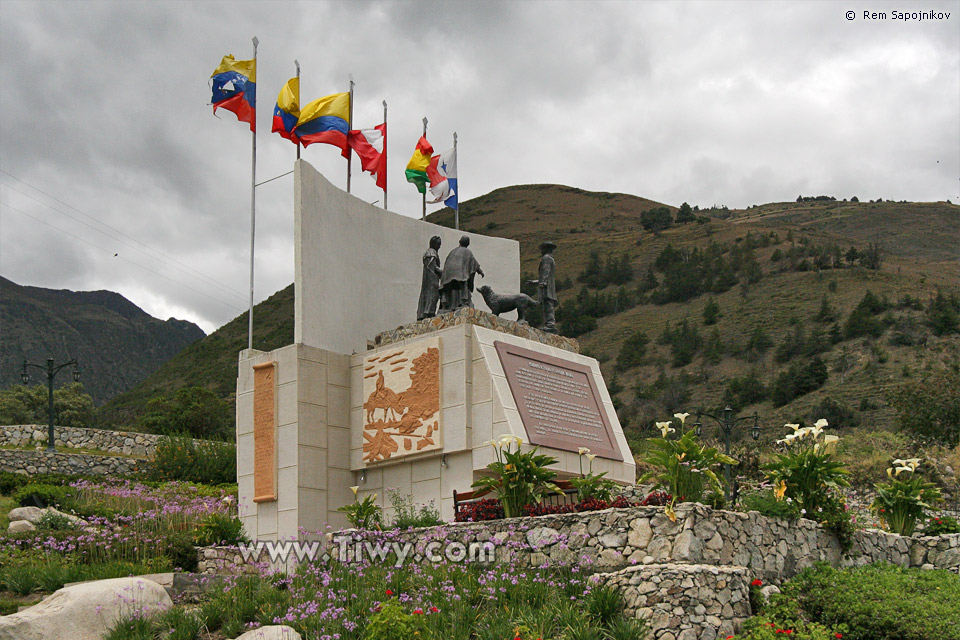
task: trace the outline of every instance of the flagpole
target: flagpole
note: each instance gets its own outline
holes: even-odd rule
[[[253,317],[254,295],[254,259],[255,237],[255,214],[256,156],[256,96],[254,95],[253,111],[254,115],[254,125],[252,133],[251,195],[251,225],[250,248],[250,289],[248,323],[248,349],[253,349]],[[254,54],[254,69],[256,69],[258,39],[255,35],[252,39]]]
[[[297,87],[298,87],[297,104],[298,110],[300,106],[299,85],[299,79],[301,74],[300,69],[300,65],[297,59],[295,59],[296,72],[296,76],[298,80]],[[300,157],[300,149],[299,138],[293,137],[297,138],[295,139],[297,158],[299,161]],[[297,126],[295,122],[294,127]]]
[[[425,220],[425,206],[426,202],[425,197],[426,186],[424,184],[424,190],[422,194],[422,220]],[[423,117],[423,136],[425,140],[427,133],[427,125],[428,121],[427,117]]]
[[[387,157],[387,134],[386,130],[387,118],[387,104],[386,100],[383,100],[383,117],[384,129],[383,148],[382,155],[383,153],[384,177],[384,209],[388,209],[387,193],[388,181],[388,172],[386,171]]]
[[[352,74],[348,75],[349,81],[349,97],[348,120],[348,133],[352,128],[353,105],[354,93],[354,83]],[[347,151],[347,175],[346,190],[349,194],[351,190],[351,171],[352,151],[348,144]]]
[[[459,230],[459,196],[460,192],[459,171],[457,168],[457,177],[456,206],[454,210],[455,212],[455,230]],[[457,150],[457,143],[458,137],[456,132],[453,133],[454,149],[454,156],[458,161]]]

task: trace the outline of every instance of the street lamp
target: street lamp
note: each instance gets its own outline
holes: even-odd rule
[[[720,426],[725,438],[725,455],[730,456],[730,439],[735,427],[740,421],[753,419],[753,425],[751,434],[754,441],[759,439],[760,432],[757,411],[751,416],[734,417],[732,409],[727,405],[723,410],[722,417],[718,417],[701,410],[697,410],[695,427],[697,436],[702,435],[702,427],[701,416],[711,418]],[[730,464],[725,462],[724,466],[725,478],[727,486],[727,498],[731,498],[731,493],[732,487],[731,483]]]
[[[33,367],[45,372],[47,376],[48,386],[48,452],[55,452],[54,439],[54,406],[53,383],[55,377],[57,373],[66,367],[73,365],[72,377],[75,382],[80,381],[80,371],[76,360],[71,360],[65,363],[55,366],[53,358],[48,358],[45,366],[29,363],[24,359],[21,375],[21,379],[24,385],[29,383],[30,377],[27,370],[28,367]]]

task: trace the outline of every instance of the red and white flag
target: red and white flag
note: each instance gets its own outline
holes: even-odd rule
[[[362,169],[370,173],[375,177],[377,186],[386,191],[386,122],[371,129],[351,130],[348,135],[348,146],[354,150],[360,158]]]

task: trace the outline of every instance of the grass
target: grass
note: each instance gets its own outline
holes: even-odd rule
[[[518,569],[505,566],[486,568],[468,564],[408,565],[397,571],[391,564],[357,565],[331,562],[301,565],[293,576],[240,577],[202,602],[196,611],[196,624],[187,622],[183,640],[197,639],[200,627],[232,638],[254,625],[287,624],[309,638],[336,637],[346,640],[382,640],[417,637],[427,640],[501,640],[505,638],[582,638],[620,640],[640,640],[646,636],[644,624],[624,619],[620,594],[605,587],[592,587],[576,565],[561,569]],[[170,616],[183,620],[185,610],[179,607],[159,616],[149,628],[127,620],[106,638],[110,640],[144,638],[171,625]]]
[[[7,531],[9,524],[9,512],[18,506],[13,498],[9,496],[4,496],[0,495],[0,535]]]

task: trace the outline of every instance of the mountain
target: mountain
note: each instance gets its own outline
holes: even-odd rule
[[[232,402],[235,395],[238,353],[247,347],[248,317],[244,312],[208,336],[191,344],[148,376],[134,388],[111,399],[99,412],[102,424],[134,428],[138,417],[142,415],[149,400],[189,386],[201,386]],[[255,306],[253,346],[257,349],[268,351],[293,343],[294,333],[294,288],[292,284]]]
[[[523,280],[536,274],[540,241],[555,241],[561,324],[577,325],[582,349],[599,360],[627,433],[635,434],[676,411],[715,410],[729,404],[742,415],[757,411],[765,430],[823,413],[833,420],[883,429],[893,427],[897,417],[884,398],[887,389],[941,368],[960,366],[960,334],[948,331],[939,336],[930,325],[930,306],[938,291],[960,307],[960,207],[947,203],[848,202],[829,199],[766,204],[736,211],[718,205],[707,210],[682,208],[691,222],[652,231],[644,214],[660,209],[675,219],[682,209],[628,194],[591,192],[561,185],[524,185],[499,189],[461,204],[462,229],[520,241]],[[126,421],[136,420],[150,396],[199,383],[230,399],[234,391],[237,352],[245,347],[245,314],[177,355],[134,389],[105,406]],[[255,308],[255,348],[271,349],[293,342],[293,292],[290,286]],[[778,385],[788,387],[819,359],[826,379],[821,386],[794,398],[773,397]],[[443,208],[427,217],[432,222],[452,227],[453,211]],[[869,290],[878,303],[855,313]],[[769,344],[754,340],[759,332]]]
[[[81,382],[96,404],[101,404],[117,394],[132,388],[185,347],[206,335],[193,323],[172,318],[165,321],[153,317],[119,294],[108,291],[78,292],[19,285],[0,276],[0,388],[20,384],[23,360],[45,366],[47,358],[53,357],[56,365],[76,358],[81,371]],[[44,372],[30,368],[31,384],[47,384]],[[54,379],[57,386],[73,381],[69,371],[63,371]]]

